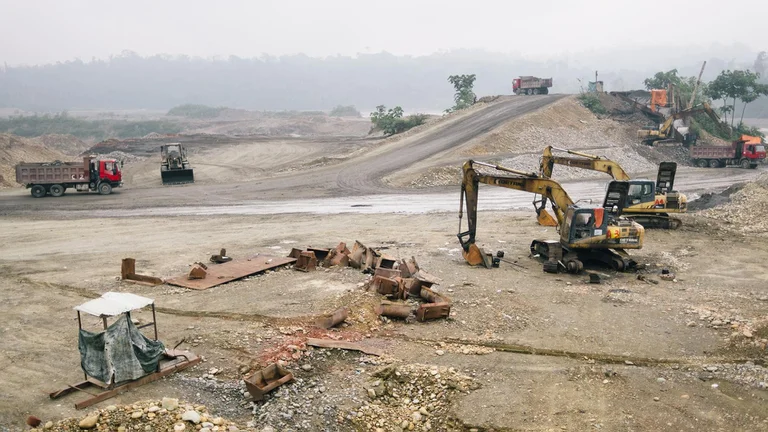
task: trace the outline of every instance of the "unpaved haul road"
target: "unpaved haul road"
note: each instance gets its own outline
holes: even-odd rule
[[[242,202],[237,204],[202,206],[161,206],[149,208],[120,209],[64,210],[53,209],[45,212],[46,216],[64,219],[70,218],[149,217],[177,216],[242,215],[255,215],[301,213],[328,214],[351,213],[392,213],[415,214],[434,212],[458,212],[459,188],[455,187],[438,193],[423,192],[419,194],[386,194],[325,198]],[[763,170],[682,168],[677,174],[676,189],[687,194],[689,201],[706,192],[722,190],[734,184],[755,179]],[[481,185],[478,210],[532,209],[533,194]],[[570,196],[579,203],[600,203],[604,199],[606,180],[583,180],[562,183]],[[27,210],[13,213],[30,214]]]
[[[224,184],[199,184],[174,187],[136,188],[117,189],[112,196],[99,196],[70,192],[59,198],[31,199],[28,192],[16,190],[0,195],[0,214],[57,210],[62,211],[72,211],[92,209],[146,209],[159,207],[214,206],[225,206],[255,200],[278,200],[302,198],[336,197],[388,193],[409,193],[392,189],[380,182],[382,177],[406,168],[414,163],[449,150],[485,133],[516,117],[537,110],[566,96],[564,95],[542,95],[522,97],[510,97],[487,105],[474,111],[450,117],[423,132],[410,135],[398,140],[389,141],[361,155],[335,165],[313,169],[246,183]]]

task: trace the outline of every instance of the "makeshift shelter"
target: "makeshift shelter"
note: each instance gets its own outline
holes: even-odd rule
[[[107,292],[99,298],[91,300],[74,308],[77,312],[79,332],[78,337],[78,344],[85,381],[50,394],[51,399],[55,399],[76,391],[81,391],[93,396],[86,400],[75,404],[76,408],[81,409],[107,399],[128,390],[156,380],[175,372],[198,363],[201,359],[188,351],[168,350],[158,338],[154,300],[129,293]],[[100,318],[104,329],[98,333],[83,329],[82,313]],[[132,322],[131,312],[146,308],[151,307],[152,321],[138,326]],[[153,327],[153,339],[142,334],[141,328]],[[97,386],[103,389],[102,393],[96,394],[86,390],[90,386]],[[110,325],[107,319],[117,317]]]

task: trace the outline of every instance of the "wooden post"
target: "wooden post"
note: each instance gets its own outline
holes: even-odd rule
[[[158,333],[156,321],[155,305],[156,304],[152,303],[152,314],[153,318],[154,336],[154,340],[157,341],[158,339]]]

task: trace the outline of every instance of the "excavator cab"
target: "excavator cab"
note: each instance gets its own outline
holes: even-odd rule
[[[655,198],[654,189],[654,182],[650,180],[631,180],[629,183],[629,188],[627,196],[626,206],[638,205],[642,203],[654,202]]]

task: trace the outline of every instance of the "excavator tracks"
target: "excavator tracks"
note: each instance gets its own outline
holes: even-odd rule
[[[562,246],[559,241],[549,240],[533,240],[530,247],[531,255],[537,257],[544,259],[544,271],[548,273],[557,273],[562,268],[569,273],[578,274],[584,269],[584,263],[589,262],[599,262],[617,271],[629,271],[633,270],[637,267],[637,263],[625,250],[599,249],[569,249]]]
[[[647,229],[664,229],[675,230],[681,227],[683,223],[681,219],[668,216],[670,215],[664,213],[658,214],[640,214],[624,213],[624,216],[638,223]]]

